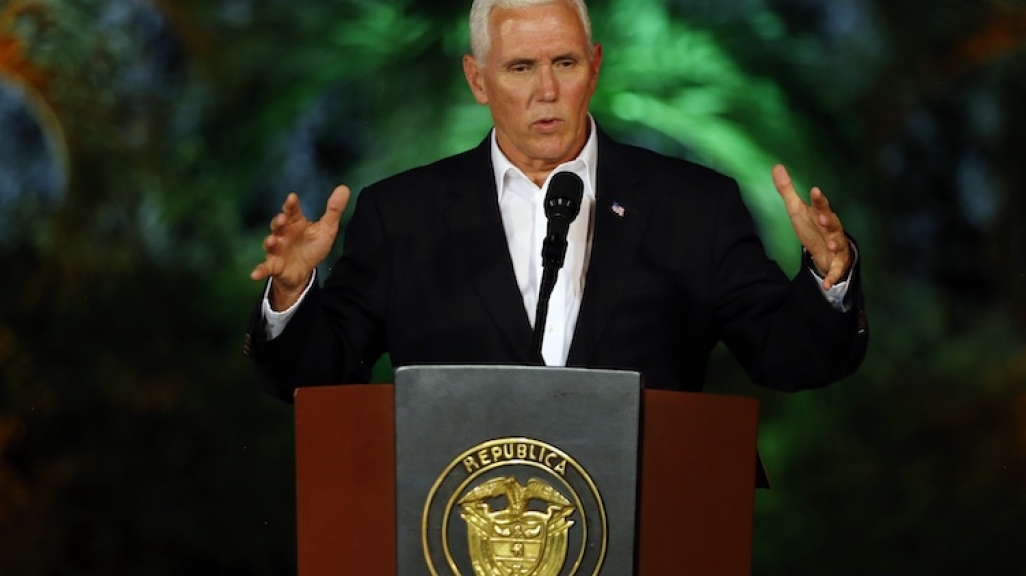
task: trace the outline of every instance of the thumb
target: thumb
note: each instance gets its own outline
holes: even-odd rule
[[[791,178],[786,168],[781,164],[776,164],[772,170],[772,177],[775,187],[782,198],[784,198],[785,202],[790,201],[798,196]]]
[[[344,185],[340,185],[334,189],[327,202],[326,209],[321,221],[325,224],[337,228],[342,215],[344,212],[350,197],[350,189]]]

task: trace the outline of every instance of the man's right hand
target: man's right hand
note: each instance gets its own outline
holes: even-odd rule
[[[304,290],[314,269],[328,256],[338,232],[341,218],[350,197],[350,189],[345,186],[338,186],[329,197],[324,215],[317,221],[309,221],[302,212],[296,193],[289,194],[280,213],[273,218],[270,224],[271,234],[264,239],[265,260],[256,266],[250,275],[251,279],[261,281],[269,277],[273,278],[270,300],[271,307],[275,310],[285,310],[297,302]]]

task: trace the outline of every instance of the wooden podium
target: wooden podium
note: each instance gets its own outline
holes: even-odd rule
[[[750,574],[758,409],[756,400],[748,398],[644,389],[641,456],[636,547],[636,574],[640,576],[666,576],[672,574],[727,576]],[[346,385],[298,389],[295,399],[298,557],[298,576],[392,576],[396,575],[395,441],[394,390],[391,385]]]

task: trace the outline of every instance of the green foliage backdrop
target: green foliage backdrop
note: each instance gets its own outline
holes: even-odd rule
[[[261,395],[241,351],[242,331],[261,288],[247,280],[269,220],[289,190],[300,192],[309,214],[318,213],[332,186],[342,181],[357,189],[386,175],[472,146],[485,136],[491,120],[469,95],[458,62],[467,44],[464,2],[337,0],[0,0],[0,351],[0,571],[4,574],[286,574],[295,571],[291,409]],[[593,0],[594,31],[607,56],[592,110],[604,128],[625,140],[708,164],[738,178],[772,255],[794,272],[798,251],[768,175],[771,164],[784,160],[803,186],[821,185],[860,244],[870,301],[873,342],[864,369],[847,381],[821,391],[782,396],[751,387],[725,354],[715,355],[710,389],[758,396],[762,402],[761,449],[775,489],[757,494],[755,574],[1015,574],[1026,542],[1026,239],[1018,220],[1025,213],[1026,85],[1026,5],[1012,0],[924,5],[910,0]]]

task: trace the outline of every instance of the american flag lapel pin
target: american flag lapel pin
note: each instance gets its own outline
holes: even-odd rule
[[[625,207],[617,202],[613,202],[611,207],[611,211],[619,217],[622,218],[625,216],[626,211]]]

